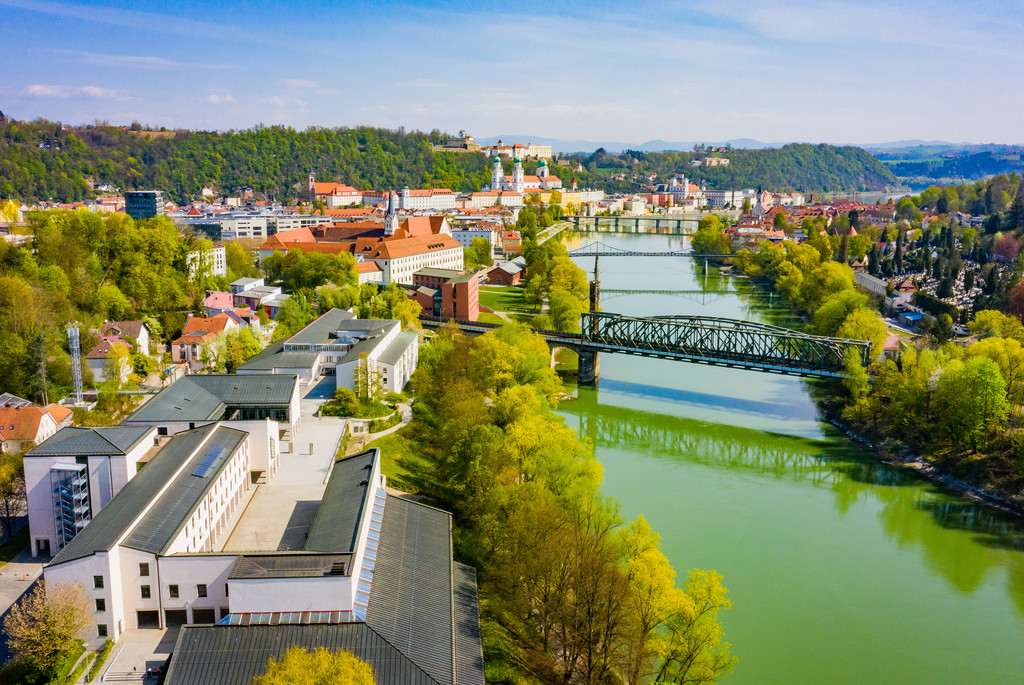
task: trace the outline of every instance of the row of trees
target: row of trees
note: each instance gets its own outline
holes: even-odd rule
[[[523,650],[526,667],[512,665],[513,654],[489,654],[488,680],[499,681],[525,677],[560,683],[648,682],[707,683],[731,669],[735,660],[724,640],[717,612],[730,606],[720,576],[712,571],[692,571],[682,587],[676,585],[674,571],[659,548],[659,539],[642,518],[623,526],[616,503],[600,495],[600,468],[590,448],[552,410],[562,386],[550,365],[547,343],[521,326],[509,325],[473,340],[452,329],[443,329],[430,345],[424,346],[413,382],[417,396],[413,426],[421,453],[431,461],[433,471],[426,489],[453,511],[457,524],[458,555],[480,567],[481,593],[486,597],[485,644],[493,632],[509,631]]]

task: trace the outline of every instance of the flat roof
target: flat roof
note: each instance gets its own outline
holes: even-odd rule
[[[108,427],[65,427],[26,454],[26,457],[51,456],[86,456],[125,455],[156,430],[152,426],[110,426]]]
[[[283,554],[279,552],[262,555],[253,554],[240,556],[232,568],[228,579],[255,579],[309,577],[321,577],[329,575],[351,575],[351,554]]]
[[[170,485],[123,541],[123,546],[163,555],[203,498],[213,486],[219,474],[248,436],[246,432],[221,426],[211,425],[213,429],[208,441],[199,448],[199,440],[194,444],[170,441],[155,459],[163,458],[176,460],[189,459],[187,463]],[[209,465],[207,469],[196,468],[205,463]],[[170,455],[163,455],[164,450],[170,450]]]
[[[181,466],[182,460],[187,458],[217,426],[211,425],[180,433],[172,438],[121,490],[50,562],[50,566],[86,557],[96,553],[110,550],[149,505]]]

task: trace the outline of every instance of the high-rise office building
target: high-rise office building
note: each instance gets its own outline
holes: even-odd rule
[[[162,191],[148,190],[146,191],[129,191],[125,193],[126,214],[137,220],[152,218],[159,215],[164,215],[164,197]]]

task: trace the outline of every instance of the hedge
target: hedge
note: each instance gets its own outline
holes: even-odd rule
[[[89,671],[86,678],[86,683],[91,683],[93,679],[97,676],[99,672],[102,668],[114,644],[113,640],[108,638],[105,643],[102,649],[98,654],[96,659]]]

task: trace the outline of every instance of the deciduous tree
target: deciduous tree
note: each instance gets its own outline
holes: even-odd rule
[[[375,680],[370,666],[349,652],[342,650],[332,652],[320,646],[314,652],[298,646],[288,647],[284,655],[279,661],[271,657],[268,661],[265,673],[254,678],[253,685],[374,685]]]
[[[49,584],[42,581],[21,601],[13,605],[4,621],[3,626],[11,652],[37,670],[44,673],[54,666],[60,654],[71,648],[75,641],[86,638],[93,611],[92,600],[84,587],[78,583],[65,583]]]

